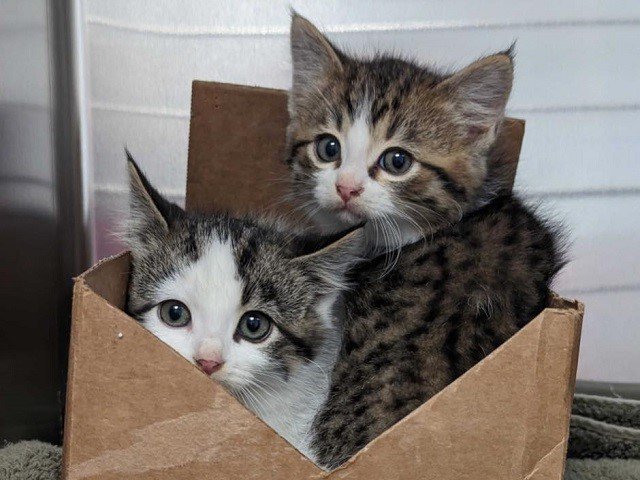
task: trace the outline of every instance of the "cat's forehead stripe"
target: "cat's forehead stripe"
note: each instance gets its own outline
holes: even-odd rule
[[[370,120],[372,125],[375,126],[382,117],[386,114],[389,109],[389,104],[383,99],[377,98],[371,105],[371,109]]]
[[[334,119],[338,130],[341,130],[343,125],[343,115],[341,110],[337,108],[335,109],[334,110]]]
[[[187,223],[187,234],[185,239],[183,243],[184,250],[186,255],[190,258],[194,260],[198,259],[200,254],[197,242],[197,238],[198,234],[197,229],[197,225],[194,223]]]

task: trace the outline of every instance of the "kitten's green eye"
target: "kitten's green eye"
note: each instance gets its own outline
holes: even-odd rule
[[[340,143],[337,138],[332,135],[326,135],[319,136],[316,142],[316,152],[321,161],[328,162],[332,162],[336,161],[340,159],[341,149]]]
[[[400,175],[406,173],[412,165],[413,160],[410,154],[400,149],[391,149],[383,153],[379,159],[379,165],[380,167],[393,175]]]
[[[167,300],[160,305],[159,314],[162,321],[169,326],[174,327],[182,327],[188,325],[191,320],[191,315],[189,310],[186,305],[179,301],[175,300]]]
[[[267,338],[271,332],[273,323],[270,317],[263,313],[258,311],[250,311],[243,314],[237,326],[237,333],[243,338],[249,341],[256,343],[260,342]]]

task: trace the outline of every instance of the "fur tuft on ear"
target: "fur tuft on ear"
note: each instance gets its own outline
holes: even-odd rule
[[[349,270],[364,259],[366,241],[365,240],[364,227],[360,226],[342,233],[338,236],[327,237],[328,241],[322,239],[311,243],[307,241],[302,242],[304,254],[292,259],[293,264],[300,266],[315,276],[319,283],[321,293],[327,294],[347,288],[346,276]],[[306,253],[313,243],[320,248],[310,253]]]
[[[135,256],[143,256],[146,251],[168,234],[173,223],[184,216],[184,211],[178,206],[166,200],[149,182],[127,149],[125,149],[126,154],[130,188],[129,199],[129,213],[125,228],[125,239]]]
[[[292,16],[290,34],[290,39],[292,59],[293,78],[290,101],[294,104],[311,91],[317,88],[318,83],[332,74],[342,71],[342,53],[332,45],[330,41],[309,21],[292,10]]]
[[[470,140],[475,140],[488,134],[491,140],[494,138],[496,126],[501,122],[512,87],[513,77],[514,44],[509,49],[503,52],[480,59],[443,81],[438,87],[444,91],[446,95],[452,97],[459,112],[460,122],[467,127]]]

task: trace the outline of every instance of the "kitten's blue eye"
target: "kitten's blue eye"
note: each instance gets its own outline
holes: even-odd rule
[[[267,315],[258,311],[249,311],[242,315],[237,327],[237,333],[243,338],[249,341],[256,343],[263,341],[268,337],[272,330],[272,319]]]
[[[185,304],[176,300],[168,300],[160,303],[159,313],[161,320],[166,324],[172,327],[182,327],[188,325],[191,320],[191,316],[189,310]]]
[[[394,175],[400,175],[407,172],[411,166],[413,162],[411,155],[403,150],[397,149],[391,149],[382,154],[378,162],[380,167],[386,171]]]
[[[332,135],[327,134],[319,137],[316,141],[316,152],[321,161],[328,162],[332,162],[336,161],[340,159],[341,149],[340,143],[336,137]]]

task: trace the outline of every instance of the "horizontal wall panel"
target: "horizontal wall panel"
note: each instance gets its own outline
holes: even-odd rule
[[[494,0],[490,2],[475,2],[467,0],[430,0],[426,1],[396,0],[352,0],[348,2],[341,0],[328,0],[320,2],[316,0],[238,0],[231,2],[218,2],[214,4],[209,0],[188,1],[148,0],[132,2],[128,0],[91,0],[86,2],[86,15],[90,23],[102,22],[132,29],[146,28],[152,31],[203,32],[279,33],[287,30],[289,8],[292,7],[330,30],[363,29],[374,30],[397,25],[407,28],[426,26],[438,28],[473,27],[483,25],[500,25],[512,23],[535,25],[540,23],[617,21],[640,17],[640,5],[633,1],[617,0],[604,2],[600,0],[568,0],[546,3],[542,9],[539,3],[526,0]]]
[[[575,198],[542,201],[541,211],[561,222],[569,240],[569,263],[559,277],[556,288],[561,292],[570,295],[578,295],[582,292],[601,289],[624,289],[634,285],[640,286],[640,250],[638,246],[638,233],[640,229],[640,196],[623,196]]]
[[[515,188],[530,193],[567,193],[594,190],[620,190],[637,189],[640,193],[640,135],[637,128],[640,123],[640,110],[629,110],[543,113],[526,112],[520,116],[527,121]]]
[[[640,157],[640,136],[636,127],[640,122],[640,110],[634,111],[579,112],[561,113],[528,113],[523,117],[527,120],[526,132],[517,176],[516,189],[527,194],[543,195],[547,193],[564,195],[585,192],[640,190],[640,169],[637,164]],[[118,183],[122,178],[118,159],[124,145],[128,145],[132,151],[142,157],[141,161],[150,162],[158,166],[159,184],[170,189],[181,188],[180,175],[184,170],[188,141],[188,113],[172,112],[155,113],[143,110],[134,112],[108,109],[94,104],[93,115],[94,128],[98,133],[94,139],[97,157],[106,160],[97,162],[95,169],[96,182],[108,184]]]
[[[125,114],[117,112],[94,110],[92,115],[93,130],[100,133],[94,136],[94,154],[97,161],[94,166],[94,178],[97,186],[112,185],[125,186],[126,175],[124,147],[127,147],[144,171],[150,172],[153,183],[161,188],[179,192],[184,196],[187,166],[189,126],[189,118],[162,118],[154,116]]]
[[[370,53],[377,49],[390,50],[438,65],[462,65],[485,53],[504,49],[517,39],[516,79],[510,109],[519,110],[569,108],[632,106],[640,106],[640,91],[635,86],[635,78],[640,77],[640,25],[618,26],[567,26],[544,29],[456,30],[410,31],[332,34],[331,38],[350,51]],[[90,56],[91,92],[93,101],[120,107],[189,110],[189,81],[194,78],[285,88],[290,84],[289,40],[285,35],[260,37],[259,41],[252,37],[193,37],[153,36],[90,26],[88,52]]]

